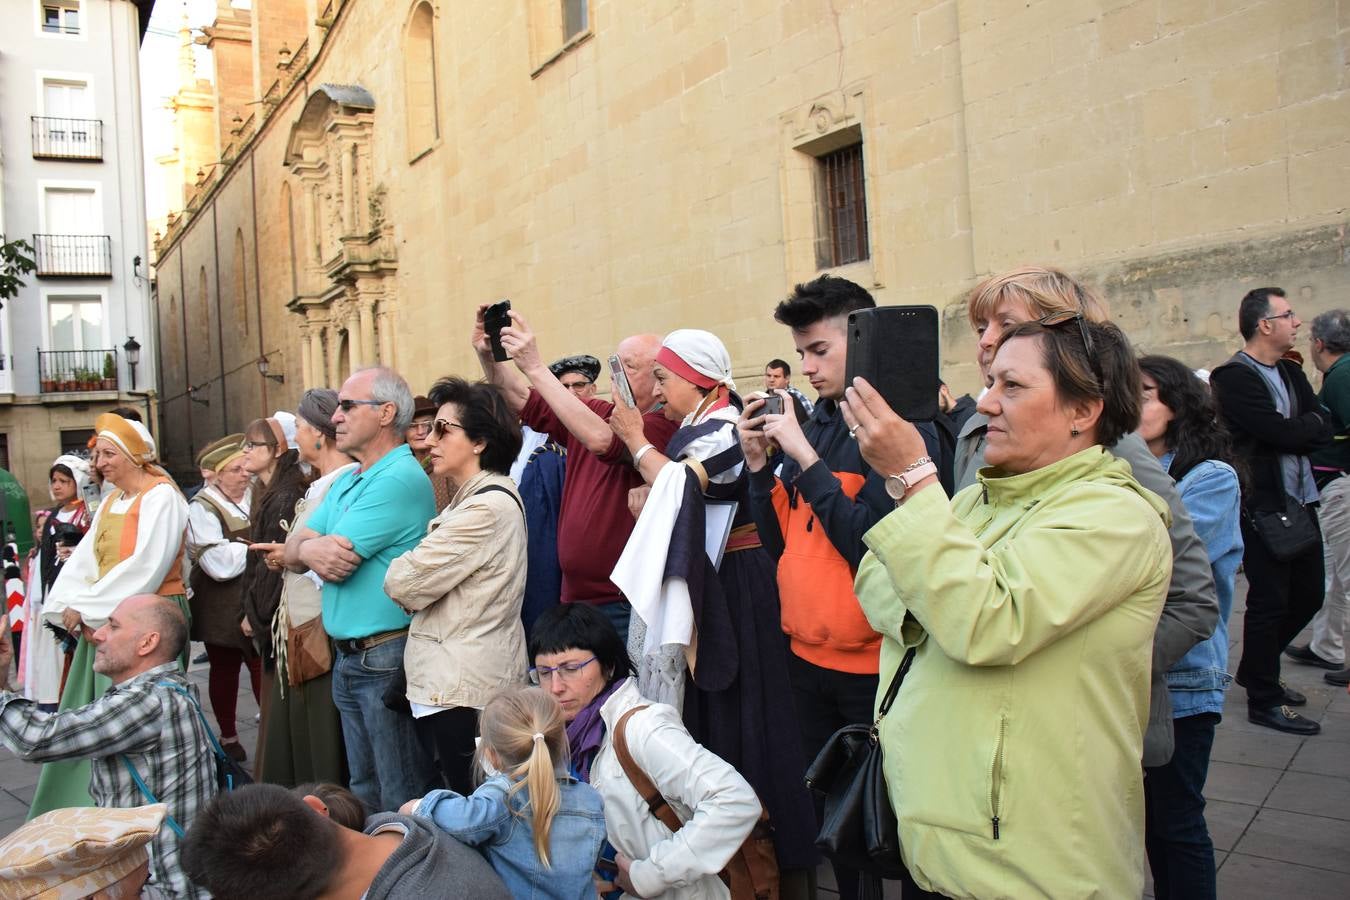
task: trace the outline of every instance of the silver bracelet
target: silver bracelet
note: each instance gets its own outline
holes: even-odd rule
[[[637,450],[633,458],[633,464],[635,468],[639,467],[644,456],[649,452],[655,450],[654,444],[646,443]]]
[[[906,467],[900,474],[906,474],[917,469],[922,466],[933,462],[932,458],[926,455],[921,457]]]

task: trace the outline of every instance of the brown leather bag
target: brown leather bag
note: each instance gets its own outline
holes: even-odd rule
[[[332,668],[332,648],[329,638],[324,629],[321,615],[317,616],[302,624],[288,627],[286,638],[286,667],[288,684],[297,687],[312,679],[327,673]]]
[[[732,900],[779,900],[779,869],[773,843],[773,827],[761,801],[760,817],[743,843],[718,876],[729,886]],[[632,708],[622,715],[616,725],[612,744],[620,764],[629,780],[646,803],[652,814],[674,833],[684,825],[656,786],[632,757],[626,739],[626,723],[633,714],[648,707],[644,705]]]

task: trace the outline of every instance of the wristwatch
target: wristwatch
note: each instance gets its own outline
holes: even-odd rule
[[[907,491],[923,479],[937,474],[937,467],[930,457],[924,456],[912,463],[899,474],[892,474],[885,479],[885,488],[889,496],[897,502],[903,500]]]

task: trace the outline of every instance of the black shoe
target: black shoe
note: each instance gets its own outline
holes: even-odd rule
[[[247,760],[247,755],[241,743],[235,739],[231,741],[222,741],[221,744],[222,749],[227,756],[236,762],[242,763]]]
[[[1282,678],[1279,683],[1284,693],[1283,700],[1283,705],[1293,707],[1306,705],[1308,701],[1305,695],[1289,687]]]
[[[1298,714],[1286,705],[1263,709],[1249,708],[1249,722],[1284,732],[1306,736],[1319,734],[1321,730],[1319,723]]]
[[[1328,683],[1335,686],[1345,687],[1350,686],[1350,666],[1335,672],[1329,672],[1324,674],[1324,680]]]
[[[206,664],[209,660],[208,654],[204,652],[190,660],[194,664]]]
[[[1330,661],[1319,656],[1311,650],[1309,645],[1298,646],[1290,645],[1284,651],[1285,655],[1298,662],[1330,670],[1336,670],[1342,668],[1341,664]]]

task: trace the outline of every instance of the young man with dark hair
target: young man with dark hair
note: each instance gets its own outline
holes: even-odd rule
[[[790,641],[789,669],[806,761],[811,762],[838,727],[871,720],[878,683],[880,636],[871,628],[853,591],[853,577],[865,550],[862,535],[896,506],[885,484],[887,475],[869,469],[837,406],[845,391],[848,313],[877,305],[867,290],[845,279],[825,275],[799,286],[775,309],[775,320],[789,327],[802,362],[802,372],[820,395],[813,414],[801,425],[794,414],[761,416],[762,399],[749,402],[738,426],[750,479],[752,513],[763,545],[777,559],[782,625]],[[917,423],[931,458],[939,457],[937,436],[932,423]],[[780,447],[787,457],[777,478],[767,464],[769,441]],[[842,897],[852,894],[856,873],[835,867]]]
[[[1265,541],[1252,522],[1269,514],[1280,514],[1319,535],[1315,508],[1320,497],[1307,454],[1330,443],[1335,428],[1330,414],[1323,411],[1301,367],[1282,357],[1293,347],[1300,322],[1279,288],[1261,288],[1248,293],[1239,304],[1239,328],[1246,342],[1242,350],[1212,372],[1210,382],[1222,418],[1232,435],[1235,453],[1246,466],[1248,477],[1243,487],[1241,528],[1244,546],[1244,568],[1249,585],[1244,619],[1243,652],[1235,680],[1247,690],[1249,722],[1301,736],[1320,733],[1320,724],[1291,710],[1307,702],[1306,698],[1284,687],[1280,679],[1280,653],[1322,606],[1324,570],[1322,540],[1316,540],[1291,558]]]
[[[193,881],[217,897],[256,900],[398,900],[447,895],[452,885],[454,896],[479,900],[507,900],[509,892],[481,855],[425,820],[394,814],[376,815],[367,820],[364,832],[342,827],[327,817],[327,808],[321,798],[309,794],[302,798],[277,785],[255,784],[221,795],[199,814],[183,843],[183,867]]]

